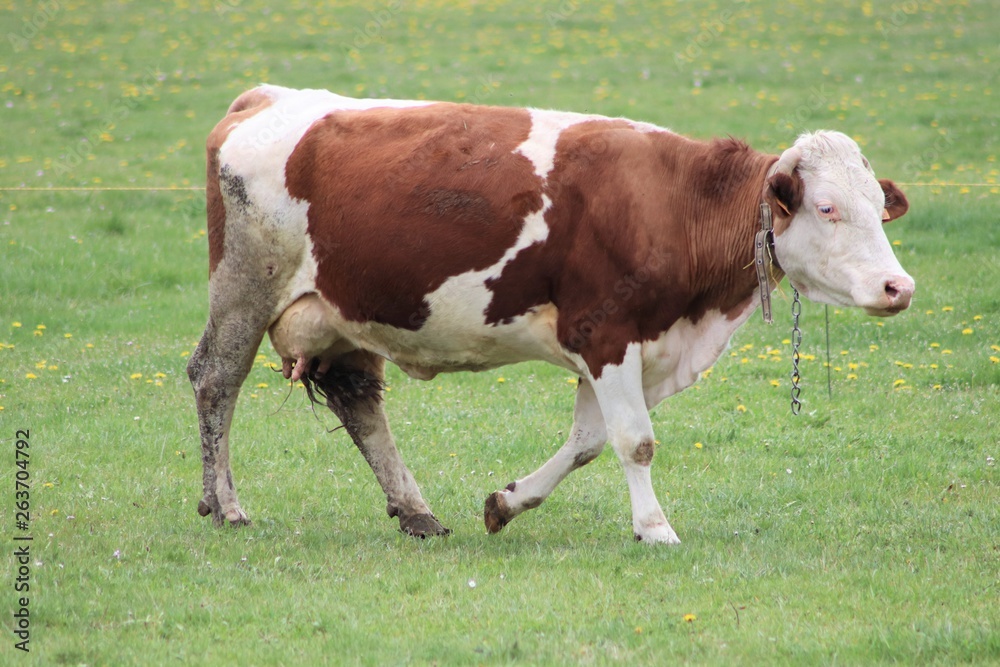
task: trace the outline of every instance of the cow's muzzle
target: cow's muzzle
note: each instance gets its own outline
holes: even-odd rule
[[[882,295],[876,303],[864,306],[865,311],[870,315],[888,317],[899,313],[909,307],[915,288],[914,280],[909,275],[895,275],[888,277],[882,281]]]

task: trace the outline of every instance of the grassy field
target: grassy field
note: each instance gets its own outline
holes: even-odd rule
[[[0,3],[3,145],[0,155],[0,426],[4,448],[3,540],[30,533],[30,654],[14,649],[16,559],[0,558],[3,665],[304,664],[999,664],[1000,655],[1000,254],[998,132],[999,17],[993,2],[550,2],[288,2],[280,10],[254,0],[93,3],[47,0]],[[214,529],[194,512],[202,490],[195,404],[183,369],[207,317],[207,246],[204,233],[203,139],[237,93],[261,81],[356,94],[562,108],[649,120],[699,138],[730,133],[777,153],[805,129],[838,128],[858,139],[879,175],[906,184],[911,213],[886,229],[918,289],[911,310],[888,321],[830,308],[832,398],[828,395],[823,307],[805,305],[804,410],[797,418],[789,412],[790,324],[787,284],[776,297],[776,325],[751,320],[707,378],[653,412],[660,445],[654,465],[655,488],[683,544],[671,549],[633,543],[626,484],[610,451],[566,481],[541,509],[521,516],[498,536],[485,536],[480,514],[485,496],[540,465],[561,443],[572,421],[573,379],[557,369],[531,364],[416,383],[392,368],[387,403],[401,451],[450,537],[419,542],[399,534],[369,469],[330,413],[317,413],[267,365],[279,361],[266,343],[238,406],[233,436],[235,482],[254,525],[238,531]],[[19,429],[30,430],[31,527],[15,529],[15,441]]]

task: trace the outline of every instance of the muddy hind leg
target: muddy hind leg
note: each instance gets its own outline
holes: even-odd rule
[[[202,446],[204,496],[198,505],[198,512],[203,516],[211,515],[216,526],[228,523],[235,526],[250,524],[250,520],[238,501],[229,461],[229,433],[235,407],[241,386],[249,373],[264,332],[264,326],[255,326],[248,320],[231,320],[218,325],[211,317],[202,338],[187,367],[189,377],[195,392]]]
[[[302,378],[311,396],[321,394],[326,400],[327,405],[341,421],[348,433],[371,467],[387,498],[387,512],[390,517],[398,517],[402,532],[423,538],[429,535],[445,535],[451,532],[438,522],[423,499],[414,478],[401,459],[389,427],[383,403],[384,359],[368,352],[356,351],[338,358],[320,373],[318,361],[313,361],[310,372]]]

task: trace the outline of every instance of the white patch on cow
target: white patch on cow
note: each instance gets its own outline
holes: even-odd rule
[[[642,133],[658,133],[665,132],[673,134],[671,130],[656,125],[651,123],[639,121],[627,120],[628,123],[636,130]]]
[[[738,312],[727,315],[718,310],[707,311],[696,323],[687,318],[681,318],[655,340],[645,342],[642,346],[643,380],[646,405],[651,409],[668,397],[694,384],[702,373],[717,362],[736,330],[743,325],[760,303],[758,297],[753,297]]]
[[[529,109],[531,120],[531,128],[528,137],[512,152],[522,154],[531,161],[534,166],[535,174],[544,180],[552,169],[554,165],[557,142],[562,131],[573,125],[594,120],[610,120],[602,116],[584,114],[533,109]]]
[[[408,374],[421,379],[428,379],[440,372],[463,370],[482,370],[527,360],[544,360],[575,371],[578,366],[567,357],[556,336],[557,309],[550,304],[539,306],[509,321],[494,325],[485,323],[485,314],[494,294],[486,285],[489,279],[499,277],[505,267],[522,249],[547,240],[549,229],[543,217],[553,203],[543,194],[543,206],[526,217],[521,231],[515,242],[493,266],[448,278],[442,285],[425,297],[430,309],[429,317],[417,331],[410,331],[371,322],[361,323],[346,321],[337,324],[350,339],[389,358]]]

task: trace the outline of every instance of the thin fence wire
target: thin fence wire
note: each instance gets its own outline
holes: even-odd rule
[[[141,192],[180,191],[189,191],[193,192],[206,190],[204,186],[70,186],[31,187],[0,187],[0,192]],[[935,187],[950,188],[965,187],[1000,188],[1000,183],[965,183],[943,182],[901,182],[896,185],[907,187]]]

